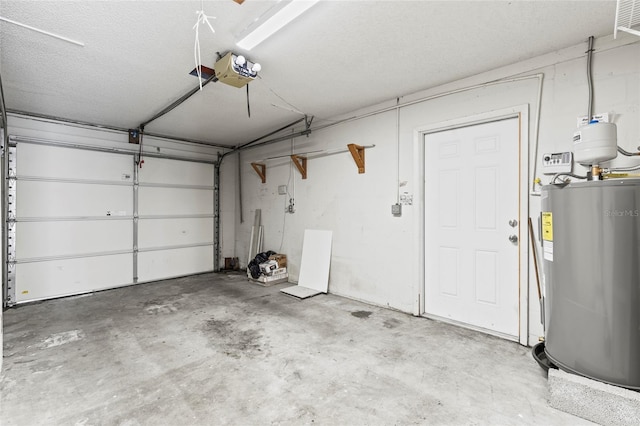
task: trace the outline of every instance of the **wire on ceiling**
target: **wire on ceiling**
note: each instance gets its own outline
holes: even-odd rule
[[[306,116],[310,115],[301,111],[301,110],[275,91],[265,83],[261,76],[256,77],[261,80],[265,87],[275,96],[288,106],[287,107],[271,103],[271,106],[298,114]],[[317,121],[329,123],[337,123],[343,120],[334,120],[326,118],[318,117],[314,115],[315,120]],[[350,118],[352,119],[356,118],[355,116]]]
[[[209,18],[217,19],[213,16],[209,16],[205,14],[204,9],[204,0],[201,0],[201,11],[196,11],[197,17],[197,21],[193,28],[195,31],[194,54],[194,58],[197,76],[199,81],[200,87],[199,85],[201,91],[203,86],[202,80],[202,76],[201,63],[202,65],[201,56],[199,34],[199,30],[200,24],[206,24],[214,34],[215,31],[209,21]]]
[[[245,148],[251,145],[255,144],[263,139],[276,134],[282,131],[294,126],[299,123],[305,120],[304,117],[295,121],[284,126],[269,133],[251,141],[241,145],[238,145],[232,149],[237,150]],[[293,136],[286,136],[287,139]]]
[[[278,108],[283,109],[299,114],[303,115],[307,115],[306,113],[302,112],[299,108],[295,106],[280,95],[276,92],[268,85],[265,83],[261,76],[258,76],[258,77],[269,91],[288,106],[290,108],[285,108],[281,106],[274,104],[270,104],[273,106]]]
[[[77,41],[57,34],[47,31],[25,24],[0,16],[0,21],[2,21],[42,34],[73,44],[83,47],[86,45],[82,42]]]

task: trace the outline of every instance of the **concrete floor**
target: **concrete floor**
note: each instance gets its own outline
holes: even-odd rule
[[[588,424],[583,420],[549,407],[546,379],[527,348],[483,334],[330,295],[322,295],[300,301],[277,291],[286,285],[263,287],[248,282],[242,275],[224,273],[203,275],[101,292],[89,296],[61,299],[19,307],[5,312],[4,365],[0,380],[2,425],[213,425],[318,424],[322,425],[499,424]]]

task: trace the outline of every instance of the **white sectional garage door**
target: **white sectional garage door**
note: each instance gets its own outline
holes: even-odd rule
[[[139,171],[138,277],[140,281],[149,281],[213,270],[214,242],[214,167],[209,164],[154,158],[146,158],[143,167]]]
[[[75,294],[214,270],[214,164],[156,158],[145,158],[144,167],[136,171],[134,155],[29,143],[19,143],[10,148],[8,189],[9,203],[7,221],[8,305]]]
[[[10,284],[15,286],[15,303],[67,295],[132,283],[133,261],[133,156],[30,144],[21,144],[10,149],[10,171],[9,260]],[[12,240],[16,246],[11,251]]]

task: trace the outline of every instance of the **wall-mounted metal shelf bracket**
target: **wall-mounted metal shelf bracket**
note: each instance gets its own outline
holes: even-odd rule
[[[358,168],[358,173],[361,174],[365,173],[365,147],[359,145],[353,144],[348,144],[347,146]]]
[[[261,163],[256,163],[252,162],[251,165],[256,172],[259,176],[260,177],[263,184],[266,183],[266,165]]]
[[[290,156],[294,164],[302,176],[302,179],[307,179],[307,157],[303,157],[298,155],[292,155]]]
[[[314,117],[315,116],[311,116],[310,119],[306,114],[304,118],[305,122],[305,130],[300,133],[308,137],[311,133],[311,125],[313,121]]]

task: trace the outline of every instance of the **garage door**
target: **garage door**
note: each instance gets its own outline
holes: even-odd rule
[[[139,171],[138,272],[138,281],[148,281],[209,271],[213,270],[214,260],[214,167],[210,164],[155,158],[145,158],[144,165]]]
[[[31,144],[22,144],[10,148],[9,169],[9,209],[8,222],[10,284],[13,288],[9,295],[15,303],[61,296],[128,284],[132,283],[133,261],[133,156]]]
[[[7,305],[81,293],[213,270],[214,178],[214,165],[194,162],[157,158],[146,158],[142,170],[135,167],[133,154],[108,152],[21,142],[9,148],[9,161],[7,235],[8,276]]]

